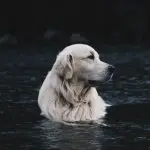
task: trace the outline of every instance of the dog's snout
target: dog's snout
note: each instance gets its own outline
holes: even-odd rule
[[[108,68],[109,73],[113,73],[115,71],[115,67],[111,65],[109,65]]]

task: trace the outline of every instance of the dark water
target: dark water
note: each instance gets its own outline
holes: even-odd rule
[[[150,95],[150,52],[146,50],[134,52],[127,51],[119,52],[115,50],[112,52],[102,52],[101,55],[102,59],[110,63],[115,65],[117,69],[113,81],[105,85],[103,85],[98,89],[105,100],[113,105],[108,111],[108,114],[105,119],[105,125],[91,124],[76,126],[69,126],[57,123],[54,123],[40,116],[40,111],[37,105],[37,101],[38,91],[43,81],[45,76],[55,60],[56,52],[52,51],[52,48],[43,48],[42,52],[36,51],[28,51],[12,49],[1,49],[0,54],[0,150],[14,150],[18,149],[25,150],[29,150],[33,149],[40,150],[50,150],[54,149],[71,150],[111,150],[109,149],[118,150],[125,150],[129,149],[136,150],[145,150],[150,149],[150,103],[149,99]]]

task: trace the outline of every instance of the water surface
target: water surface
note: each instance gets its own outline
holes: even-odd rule
[[[117,69],[113,81],[99,87],[98,91],[107,102],[113,105],[108,111],[105,121],[106,126],[97,124],[91,124],[76,126],[69,126],[57,123],[54,123],[40,116],[40,111],[37,104],[38,91],[47,73],[51,68],[55,60],[56,54],[55,49],[48,47],[39,50],[26,51],[15,49],[1,49],[0,54],[0,117],[1,121],[0,126],[0,150],[10,150],[14,149],[32,150],[30,149],[43,150],[59,149],[66,150],[111,150],[109,149],[122,150],[130,149],[143,150],[150,149],[150,103],[149,99],[150,95],[150,53],[148,50],[142,51],[135,51],[131,52],[127,50],[119,53],[116,49],[112,52],[107,52],[103,51],[101,54],[101,59],[115,65]]]

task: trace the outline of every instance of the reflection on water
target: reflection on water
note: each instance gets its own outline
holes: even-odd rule
[[[41,122],[40,121],[38,127],[35,129],[41,130],[42,134],[43,135],[39,138],[42,144],[43,148],[48,149],[52,147],[54,148],[69,149],[89,149],[93,149],[97,148],[100,149],[101,147],[101,142],[99,142],[99,137],[100,135],[103,136],[103,132],[101,128],[99,128],[99,132],[97,132],[98,126],[81,126],[68,126],[60,124],[54,123],[45,120]]]
[[[39,87],[40,87],[46,74],[51,67],[57,54],[47,48],[41,52],[32,51],[28,52],[13,50],[4,50],[0,52],[0,107],[1,105],[0,116],[1,121],[0,126],[0,150],[25,149],[48,150],[52,149],[75,150],[86,149],[93,150],[108,150],[112,149],[119,150],[134,149],[139,150],[144,150],[150,148],[150,104],[149,100],[150,94],[150,52],[146,51],[142,52],[102,52],[101,55],[102,59],[116,66],[117,70],[115,75],[113,81],[101,86],[98,90],[106,101],[114,106],[108,110],[108,114],[104,120],[104,124],[94,124],[94,123],[78,125],[66,125],[52,122],[40,116],[40,111],[37,105],[37,99]]]

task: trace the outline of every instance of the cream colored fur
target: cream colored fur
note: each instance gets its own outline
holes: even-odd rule
[[[88,83],[89,80],[102,81],[107,77],[107,70],[108,64],[101,61],[97,52],[91,47],[87,45],[83,44],[75,44],[65,48],[62,52],[59,53],[55,62],[52,68],[48,73],[40,89],[38,99],[38,104],[41,110],[42,115],[43,115],[49,119],[60,122],[67,121],[67,122],[82,121],[90,121],[99,119],[105,116],[106,112],[105,113],[106,106],[108,106],[98,94],[96,88],[90,86]],[[94,54],[94,60],[88,58],[91,53]]]

